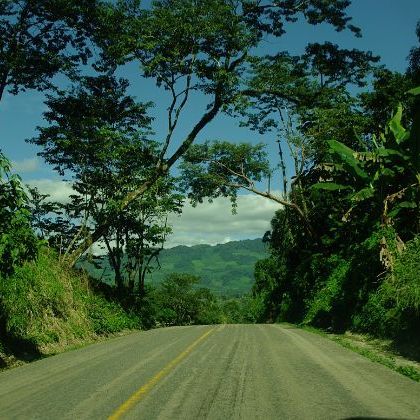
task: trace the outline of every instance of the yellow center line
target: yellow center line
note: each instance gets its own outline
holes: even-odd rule
[[[186,349],[182,352],[174,359],[170,362],[161,370],[145,384],[143,385],[136,391],[121,405],[108,417],[108,420],[115,420],[119,419],[131,409],[135,405],[146,396],[157,383],[170,373],[170,371],[176,367],[181,361],[189,355],[195,347],[209,335],[214,331],[214,327],[203,334],[196,340]]]

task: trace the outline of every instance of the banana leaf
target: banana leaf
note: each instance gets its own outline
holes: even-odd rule
[[[393,117],[389,122],[388,125],[391,131],[394,135],[396,142],[399,144],[409,138],[409,133],[401,124],[402,115],[403,111],[403,108],[401,104],[399,104],[397,110],[397,111]]]
[[[328,143],[330,147],[331,151],[339,155],[341,159],[345,162],[351,171],[359,178],[364,180],[368,180],[369,176],[362,168],[358,160],[356,159],[355,154],[356,154],[353,150],[342,143],[338,141],[334,140],[330,140]]]
[[[358,202],[363,201],[370,198],[374,196],[374,192],[375,192],[374,188],[370,187],[367,187],[360,190],[351,196],[351,200],[354,202]]]
[[[311,189],[318,190],[334,191],[339,190],[351,189],[351,187],[346,185],[339,184],[331,182],[321,182],[315,184],[311,186]]]

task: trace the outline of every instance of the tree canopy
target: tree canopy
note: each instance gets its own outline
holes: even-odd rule
[[[45,90],[53,86],[52,78],[59,73],[73,76],[78,72],[79,64],[85,64],[92,55],[92,46],[89,42],[90,25],[102,4],[100,1],[77,1],[45,0],[41,1],[29,0],[3,0],[0,4],[0,101],[7,88],[13,95],[27,89]]]

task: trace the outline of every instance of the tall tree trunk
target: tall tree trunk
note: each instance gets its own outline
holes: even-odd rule
[[[283,190],[283,196],[286,197],[287,191],[287,182],[286,171],[286,167],[284,159],[283,151],[281,146],[281,142],[280,135],[279,137],[276,141],[278,144],[279,153],[280,161],[280,167],[282,172]]]
[[[122,281],[121,270],[120,264],[114,249],[112,248],[110,243],[107,237],[105,235],[104,237],[104,241],[106,245],[108,252],[108,259],[111,265],[114,272],[114,280],[116,285],[119,290],[122,290],[123,285]]]

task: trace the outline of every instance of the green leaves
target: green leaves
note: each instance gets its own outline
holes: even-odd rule
[[[15,175],[10,175],[10,163],[0,150],[0,276],[7,276],[11,275],[16,267],[24,262],[35,258],[38,251],[38,242],[30,224],[30,214],[27,208],[27,197],[25,193],[19,177]]]
[[[328,172],[330,182],[319,182],[312,185],[310,189],[334,192],[349,191],[344,197],[349,209],[342,220],[347,222],[359,206],[369,205],[372,211],[381,214],[382,223],[388,224],[397,222],[403,209],[405,215],[412,214],[414,218],[418,217],[415,212],[419,198],[419,176],[415,164],[416,156],[411,144],[414,138],[409,131],[402,126],[403,108],[399,105],[394,115],[387,125],[388,129],[380,136],[381,140],[380,144],[374,143],[374,150],[357,152],[340,142],[335,140],[328,141],[333,161],[323,168],[334,168]]]
[[[371,198],[374,197],[375,191],[373,187],[368,187],[364,188],[351,195],[351,200],[354,202],[360,202]]]
[[[398,144],[405,140],[409,137],[409,134],[401,124],[402,115],[403,109],[401,104],[399,104],[396,112],[392,119],[389,121],[388,125],[390,129],[394,136],[397,143]]]
[[[401,210],[406,209],[413,209],[418,208],[418,203],[412,202],[414,201],[403,201],[394,206],[394,207],[388,214],[389,217],[394,218],[399,214]]]
[[[267,155],[264,144],[253,145],[246,143],[233,144],[225,141],[204,142],[204,144],[192,146],[186,155],[181,165],[182,173],[182,184],[184,189],[193,203],[201,202],[205,198],[215,198],[219,196],[231,197],[234,203],[238,189],[252,187],[254,182],[259,182],[270,175],[270,169]]]
[[[330,150],[339,156],[342,162],[346,164],[348,168],[356,177],[361,179],[364,181],[369,178],[368,174],[363,170],[361,162],[355,158],[355,152],[351,149],[342,143],[335,140],[329,140],[328,143],[330,147]]]
[[[420,95],[420,86],[409,90],[407,93],[412,95],[416,96]]]
[[[102,2],[98,0],[61,0],[37,2],[26,0],[19,1],[2,0],[0,11],[0,69],[0,100],[7,87],[12,94],[16,94],[27,89],[34,89],[43,91],[54,87],[52,79],[58,72],[73,78],[77,73],[79,65],[85,64],[92,55],[88,40],[95,20],[97,10],[102,7]]]

